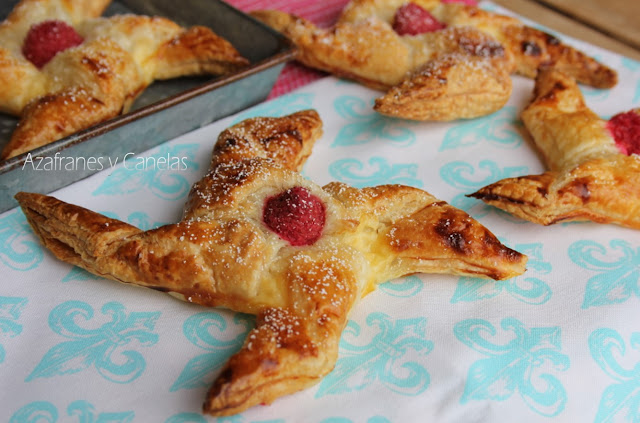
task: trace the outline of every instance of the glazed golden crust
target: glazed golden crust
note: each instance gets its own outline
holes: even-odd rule
[[[391,27],[396,11],[405,4],[406,0],[353,0],[347,4],[335,25],[328,29],[318,28],[309,21],[275,10],[263,10],[252,12],[254,16],[292,39],[300,51],[298,60],[309,66],[357,81],[372,88],[388,92],[376,101],[375,109],[382,114],[417,120],[434,120],[441,121],[482,116],[496,111],[506,103],[511,93],[511,73],[515,72],[533,78],[539,65],[554,65],[586,84],[605,89],[616,84],[618,75],[613,70],[543,32],[526,26],[519,20],[458,3],[442,3],[438,0],[425,0],[415,1],[445,25],[445,29],[423,34],[399,36]]]
[[[336,182],[321,188],[297,173],[323,129],[316,111],[304,111],[281,118],[252,118],[222,132],[215,147],[210,170],[192,189],[181,222],[144,232],[127,224],[41,194],[19,193],[16,197],[35,232],[57,257],[105,277],[167,292],[181,299],[207,306],[223,307],[257,315],[257,327],[250,332],[241,350],[231,358],[209,391],[203,410],[217,416],[233,414],[316,383],[335,366],[340,336],[353,304],[383,281],[417,272],[448,273],[505,279],[523,273],[527,257],[502,245],[489,231],[465,213],[419,189],[397,185],[358,189]],[[295,187],[303,187],[321,201],[326,215],[320,238],[310,245],[294,246],[271,230],[262,219],[266,200]]]
[[[563,221],[589,220],[600,223],[613,223],[634,228],[640,228],[640,157],[635,154],[628,156],[620,153],[610,132],[606,127],[606,122],[588,108],[574,79],[554,69],[542,69],[536,80],[534,98],[522,114],[522,119],[550,170],[541,175],[536,175],[505,179],[485,187],[471,195],[526,220],[545,225]]]
[[[229,73],[249,63],[229,43],[205,27],[182,28],[168,19],[129,15],[121,15],[108,18],[95,17],[103,10],[95,4],[79,0],[60,2],[54,0],[22,1],[0,27],[0,106],[0,111],[19,116],[20,121],[9,142],[4,148],[0,158],[7,159],[66,136],[127,111],[137,96],[154,80],[189,75]],[[40,69],[23,57],[21,50],[22,42],[31,25],[46,19],[59,19],[71,24],[84,39],[82,44],[59,53]]]

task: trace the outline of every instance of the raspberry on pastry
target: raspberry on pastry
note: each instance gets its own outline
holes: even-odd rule
[[[43,194],[19,193],[16,197],[35,232],[56,257],[103,277],[167,292],[183,300],[257,315],[257,326],[249,334],[241,350],[232,356],[209,390],[203,411],[216,416],[235,414],[255,405],[266,403],[315,384],[333,369],[337,358],[339,340],[352,305],[382,282],[416,272],[459,274],[504,279],[523,273],[527,257],[502,245],[491,232],[467,214],[419,189],[395,184],[359,189],[335,182],[321,188],[298,173],[323,129],[317,112],[309,110],[280,118],[253,118],[222,131],[214,148],[210,171],[193,186],[181,222],[146,231]]]
[[[78,34],[75,29],[63,21],[57,20],[48,20],[32,25],[26,36],[22,48],[22,52],[25,58],[34,64],[36,67],[41,68],[53,58],[56,54],[69,48],[74,47],[80,44],[84,41],[83,37]]]
[[[589,109],[579,88],[574,79],[556,69],[546,68],[540,71],[536,79],[534,98],[522,113],[522,120],[550,169],[543,174],[504,179],[482,188],[471,196],[527,220],[544,225],[565,221],[578,221],[589,220],[600,223],[613,223],[628,227],[640,229],[640,108],[616,115],[607,122]]]
[[[436,0],[415,0],[408,3],[404,0],[353,0],[347,4],[335,25],[329,28],[319,28],[305,19],[274,10],[253,11],[252,15],[289,37],[300,49],[298,60],[308,66],[354,80],[387,93],[376,101],[374,109],[383,114],[407,119],[444,121],[482,116],[500,109],[511,96],[511,72],[535,78],[536,70],[541,64],[557,66],[583,83],[602,88],[612,87],[617,81],[616,72],[548,34],[525,25],[517,19],[486,11],[466,4]]]
[[[263,221],[267,227],[294,246],[311,245],[321,236],[325,221],[325,209],[321,200],[310,193],[308,189],[296,186],[276,195],[266,199],[263,214]]]
[[[640,155],[640,115],[637,110],[631,110],[631,111],[620,113],[612,117],[607,123],[607,128],[610,132],[618,148],[622,154],[628,155],[633,154]]]
[[[21,0],[0,27],[0,111],[20,117],[20,121],[9,142],[2,151],[0,159],[6,159],[23,153],[104,121],[128,110],[135,99],[154,80],[190,75],[221,74],[237,70],[248,63],[231,44],[207,28],[199,26],[183,28],[168,19],[127,14],[106,18],[98,17],[110,1],[106,0]]]
[[[400,7],[394,16],[392,27],[395,32],[399,35],[416,35],[428,32],[436,31],[447,27],[444,23],[438,21],[426,10],[414,3],[410,2]]]

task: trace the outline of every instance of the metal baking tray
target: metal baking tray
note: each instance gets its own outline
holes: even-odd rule
[[[31,151],[31,159],[43,156],[42,163],[55,163],[55,155],[67,157],[101,158],[102,163],[122,162],[129,152],[137,154],[178,136],[249,107],[266,99],[285,63],[295,57],[295,48],[285,37],[229,5],[219,0],[118,0],[110,5],[103,16],[121,13],[130,13],[168,17],[183,26],[206,25],[231,42],[238,51],[251,62],[249,66],[233,74],[217,77],[194,77],[155,82],[143,92],[129,112],[57,141]],[[0,162],[0,213],[17,206],[13,196],[20,191],[47,193],[68,185],[99,171],[99,166],[83,166],[71,170],[59,169],[37,170],[28,160],[28,153]],[[0,113],[0,148],[8,142],[18,120],[13,117]],[[4,20],[17,2],[16,0],[0,1],[0,19]]]

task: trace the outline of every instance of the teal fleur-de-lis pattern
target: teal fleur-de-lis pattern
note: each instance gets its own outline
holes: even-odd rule
[[[640,421],[640,332],[632,332],[629,338],[628,343],[618,331],[608,328],[601,328],[594,331],[588,338],[589,348],[592,358],[602,370],[613,382],[603,390],[596,417],[594,421],[598,423],[615,421],[636,422]]]
[[[323,420],[319,423],[357,423],[353,420],[345,417],[330,417]],[[365,423],[392,423],[388,419],[382,416],[373,416],[373,417],[366,419]]]
[[[366,321],[368,326],[377,328],[377,333],[369,343],[361,345],[359,341],[363,331],[357,322],[350,321],[344,331],[340,344],[340,356],[333,371],[323,379],[319,386],[316,397],[351,392],[360,391],[375,383],[380,383],[396,394],[413,396],[422,393],[429,387],[430,375],[421,359],[430,353],[434,347],[433,342],[427,339],[425,318],[400,319],[395,320],[383,313],[375,312],[368,315]]]
[[[181,200],[186,196],[191,187],[191,182],[185,175],[198,170],[199,165],[195,160],[198,144],[185,144],[170,146],[164,144],[155,149],[155,153],[147,157],[140,156],[128,157],[126,161],[114,169],[110,169],[109,175],[93,193],[94,196],[107,195],[111,196],[136,193],[146,189],[156,196],[166,200]]]
[[[35,268],[40,264],[44,257],[44,253],[35,236],[32,232],[24,215],[20,210],[15,210],[7,213],[4,217],[0,217],[0,262],[12,269],[22,271],[27,271]]]
[[[601,100],[605,100],[611,94],[610,90],[602,89],[598,89],[591,87],[582,87],[583,93],[586,99],[589,99],[590,102],[596,99]],[[606,116],[601,116],[604,117]]]
[[[69,418],[63,417],[64,413],[58,411],[55,405],[47,401],[35,401],[24,406],[14,413],[8,423],[50,423],[63,422],[86,423],[129,423],[134,421],[135,413],[131,411],[119,412],[97,412],[95,406],[87,401],[83,400],[78,400],[73,402],[67,407],[66,414]]]
[[[312,108],[314,99],[316,95],[311,93],[292,93],[285,96],[282,96],[275,99],[266,104],[257,105],[249,110],[241,113],[233,119],[232,124],[236,124],[243,120],[256,117],[265,116],[277,117],[287,115],[302,110]]]
[[[415,296],[423,290],[424,282],[418,277],[413,275],[402,278],[386,282],[379,285],[378,289],[382,292],[393,297],[407,298]]]
[[[206,352],[190,359],[170,389],[172,391],[183,389],[204,388],[210,385],[221,368],[232,354],[239,350],[248,332],[254,325],[253,319],[246,315],[236,314],[234,318],[234,324],[243,326],[244,330],[227,340],[222,336],[229,329],[225,318],[217,312],[201,312],[190,317],[184,323],[183,332],[185,337],[193,344]]]
[[[346,121],[351,122],[344,125],[338,133],[332,144],[333,147],[343,147],[364,144],[373,141],[380,141],[391,144],[395,147],[408,147],[416,142],[416,134],[404,124],[400,124],[400,121],[377,114],[371,109],[373,101],[367,101],[355,96],[345,95],[337,98],[334,102],[335,112]]]
[[[99,277],[94,275],[87,271],[81,268],[77,267],[72,267],[70,271],[61,279],[60,283],[65,283],[77,281],[85,281],[93,279],[99,279]]]
[[[333,178],[337,180],[359,188],[387,184],[400,184],[418,187],[423,185],[421,180],[416,177],[418,168],[417,164],[392,164],[382,157],[371,157],[366,164],[357,159],[343,159],[335,161],[329,165],[329,172]]]
[[[38,422],[54,423],[58,422],[58,410],[54,405],[46,401],[35,401],[25,405],[15,412],[10,418],[9,423],[34,423]]]
[[[622,60],[622,65],[627,69],[631,71],[640,72],[640,62],[629,58],[624,57]],[[636,83],[633,100],[632,101],[635,106],[638,102],[640,102],[640,79]]]
[[[254,322],[253,317],[182,302],[160,293],[118,284],[56,260],[40,243],[19,208],[0,213],[0,421],[12,423],[102,423],[127,422],[192,423],[270,423],[561,422],[640,422],[640,243],[637,230],[611,225],[572,222],[540,227],[466,196],[499,179],[541,173],[546,167],[519,116],[532,96],[533,80],[513,76],[513,93],[505,107],[486,117],[446,122],[420,122],[382,116],[371,108],[381,93],[348,81],[329,77],[181,136],[51,194],[147,230],[178,220],[191,185],[206,173],[213,145],[222,130],[249,117],[281,116],[304,109],[315,108],[323,121],[323,132],[304,167],[303,177],[323,185],[334,180],[358,187],[397,183],[421,188],[479,220],[505,244],[529,256],[526,273],[503,281],[456,275],[416,274],[388,281],[358,302],[344,331],[335,368],[318,383],[295,394],[232,416],[214,418],[201,414],[204,394],[230,356],[240,348]],[[617,70],[620,82],[610,90],[580,86],[589,106],[603,119],[640,106],[640,63],[556,34]],[[179,170],[152,165],[167,158],[181,159]],[[502,7],[483,1],[481,7],[502,12]],[[13,194],[14,186],[0,185]],[[51,173],[38,174],[44,181]],[[151,136],[163,136],[151,128]]]
[[[28,303],[28,299],[23,297],[0,297],[0,365],[2,365],[6,355],[6,351],[3,345],[4,340],[15,337],[21,334],[24,326],[20,323],[20,318],[27,303]]]
[[[543,416],[556,416],[564,410],[568,398],[567,393],[559,377],[559,373],[568,369],[570,364],[569,357],[562,353],[561,331],[559,327],[538,327],[528,328],[516,318],[506,318],[501,321],[500,328],[496,328],[492,323],[481,319],[470,319],[457,323],[454,328],[455,337],[468,347],[486,356],[471,364],[462,396],[460,400],[463,404],[471,401],[480,400],[505,401],[510,399],[517,394],[531,410]],[[500,331],[507,333],[507,340],[503,342],[492,342],[493,338],[505,336]],[[551,371],[545,370],[548,363],[551,367]]]
[[[516,108],[511,106],[506,106],[493,114],[488,116],[470,120],[461,123],[448,130],[444,138],[440,147],[440,151],[455,149],[459,149],[481,143],[489,143],[500,148],[516,149],[522,145],[523,141],[519,131],[523,124],[518,120]]]
[[[519,301],[527,304],[538,305],[545,304],[552,297],[552,291],[549,284],[542,279],[552,271],[552,266],[543,256],[543,243],[533,244],[515,244],[514,249],[528,256],[527,272],[522,275],[507,280],[497,281],[464,276],[460,278],[451,302],[470,302],[493,298],[503,293],[507,294]]]
[[[173,415],[163,423],[208,423],[210,420],[197,413],[188,413],[186,412]],[[220,417],[215,420],[216,423],[285,423],[285,419],[271,419],[249,420],[240,415],[236,415],[234,416]]]
[[[104,320],[97,317],[95,310],[91,305],[81,301],[69,301],[56,306],[50,313],[48,322],[51,330],[64,338],[70,339],[54,346],[49,349],[25,381],[29,382],[41,378],[59,377],[92,369],[105,379],[115,383],[126,384],[140,377],[146,367],[146,361],[141,351],[158,343],[158,336],[154,329],[161,312],[128,312],[123,304],[116,302],[110,302],[101,307],[100,312],[108,321],[97,327],[95,321]]]
[[[207,423],[207,419],[203,415],[196,413],[183,412],[172,416],[165,421],[165,423]]]
[[[568,254],[571,260],[577,265],[596,274],[587,280],[582,309],[600,306],[610,306],[634,300],[640,305],[640,257],[640,244],[633,244],[620,239],[611,240],[608,246],[598,242],[589,240],[581,240],[574,243],[569,247]]]
[[[440,172],[440,176],[444,182],[453,187],[462,191],[448,202],[454,206],[470,213],[477,218],[483,217],[491,213],[496,213],[513,222],[522,222],[522,219],[517,219],[505,213],[478,200],[465,196],[484,186],[505,178],[514,177],[528,174],[528,168],[524,166],[502,167],[493,160],[481,160],[476,167],[469,162],[461,161],[456,161],[448,163],[441,167]]]

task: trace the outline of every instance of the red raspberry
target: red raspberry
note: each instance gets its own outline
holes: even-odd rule
[[[443,29],[447,26],[436,19],[426,10],[414,3],[406,3],[398,9],[394,17],[393,28],[399,35],[416,35],[428,32],[432,32]]]
[[[325,221],[325,207],[321,200],[310,193],[308,189],[301,187],[293,187],[277,195],[268,198],[265,202],[263,212],[263,222],[281,238],[294,246],[311,245],[321,236]]]
[[[33,25],[27,34],[23,43],[22,50],[23,55],[37,67],[41,68],[53,58],[57,53],[78,45],[83,42],[83,38],[73,28],[63,21],[57,20],[48,20]]]
[[[625,155],[636,154],[640,155],[640,114],[633,110],[625,113],[621,113],[614,116],[608,121],[607,126],[608,129],[612,135],[618,148]]]

